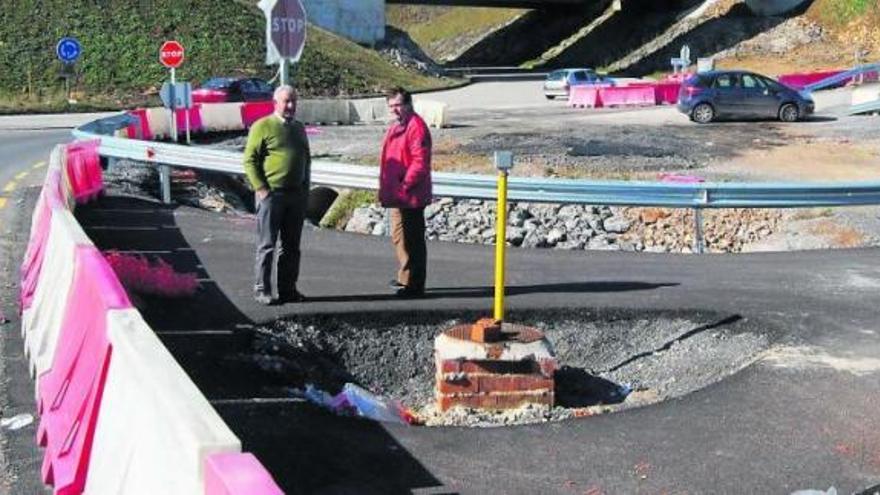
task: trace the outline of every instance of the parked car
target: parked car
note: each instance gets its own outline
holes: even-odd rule
[[[688,78],[682,83],[678,99],[678,109],[693,121],[699,123],[708,123],[720,117],[745,117],[776,118],[785,122],[794,122],[812,113],[816,107],[808,93],[798,91],[766,76],[746,71],[711,71],[696,74]]]
[[[568,98],[570,86],[603,84],[614,85],[613,80],[597,73],[593,69],[583,68],[570,68],[555,70],[549,73],[546,78],[543,87],[544,94],[547,99],[553,99],[558,96]]]
[[[244,101],[271,101],[274,90],[268,82],[258,78],[214,77],[205,81],[196,89],[192,91],[193,103],[233,102]]]

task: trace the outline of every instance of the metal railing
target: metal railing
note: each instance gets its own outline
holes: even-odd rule
[[[880,204],[880,181],[849,183],[663,183],[510,177],[508,197],[511,201],[690,208],[695,209],[696,251],[702,251],[702,229],[701,210],[709,208],[785,208],[831,206],[851,206]],[[110,159],[124,159],[166,166],[181,167],[233,174],[243,174],[242,153],[205,147],[143,141],[109,136],[118,128],[128,125],[127,116],[117,116],[88,124],[72,131],[77,139],[100,138],[99,154]],[[312,165],[312,184],[332,187],[372,190],[378,189],[378,171],[376,167],[361,166],[315,159]],[[434,195],[444,197],[495,200],[496,179],[495,175],[462,174],[433,172]]]
[[[870,64],[865,64],[857,66],[851,69],[829,77],[808,85],[803,88],[805,91],[810,92],[835,86],[859,75],[874,72],[880,72],[880,63],[874,63]]]

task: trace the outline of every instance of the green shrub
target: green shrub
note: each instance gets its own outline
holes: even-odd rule
[[[325,228],[335,228],[339,229],[343,228],[350,218],[353,212],[356,208],[369,205],[377,202],[376,192],[372,191],[358,190],[353,190],[339,197],[321,221],[321,226]]]

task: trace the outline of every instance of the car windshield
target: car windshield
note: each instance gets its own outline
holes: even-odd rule
[[[201,86],[202,88],[211,89],[224,89],[228,88],[232,84],[233,78],[217,77],[215,78],[211,78],[205,81]]]
[[[550,81],[554,81],[563,79],[565,75],[565,71],[557,70],[558,71],[553,71],[548,74],[547,76],[547,80]]]

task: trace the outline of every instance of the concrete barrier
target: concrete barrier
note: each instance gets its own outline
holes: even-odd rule
[[[851,99],[851,104],[854,106],[876,101],[880,100],[880,84],[876,83],[869,84],[864,84],[853,89]]]
[[[304,100],[300,101],[297,107],[296,119],[304,123],[313,124],[324,124],[331,123],[349,125],[355,122],[352,116],[351,106],[348,100],[341,100],[325,99],[323,100]]]
[[[238,453],[241,448],[239,441],[188,377],[136,310],[108,312],[108,337],[113,350],[92,449],[92,458],[85,490],[86,494],[205,494],[205,463],[210,455],[220,453]],[[262,493],[246,491],[241,493]]]
[[[51,368],[37,378],[38,410],[41,416],[37,434],[38,443],[45,448],[42,474],[44,482],[54,485],[55,493],[81,493],[85,485],[94,433],[110,356],[110,344],[107,338],[107,311],[131,307],[123,288],[100,252],[93,246],[77,246],[73,282],[68,296],[59,340],[65,344],[58,347]]]
[[[39,376],[51,368],[58,342],[58,337],[61,332],[66,304],[71,291],[74,273],[76,250],[82,246],[92,246],[91,242],[68,209],[53,210],[42,264],[30,308],[24,311],[22,317],[22,329],[24,336],[25,352],[29,359],[32,376]]]
[[[366,123],[383,122],[387,121],[390,117],[385,98],[370,98],[372,99],[354,100],[349,101],[353,122],[362,122]]]
[[[206,462],[205,487],[205,495],[279,495],[283,493],[271,476],[253,455],[248,453],[230,453],[228,454],[216,454],[209,456]]]

